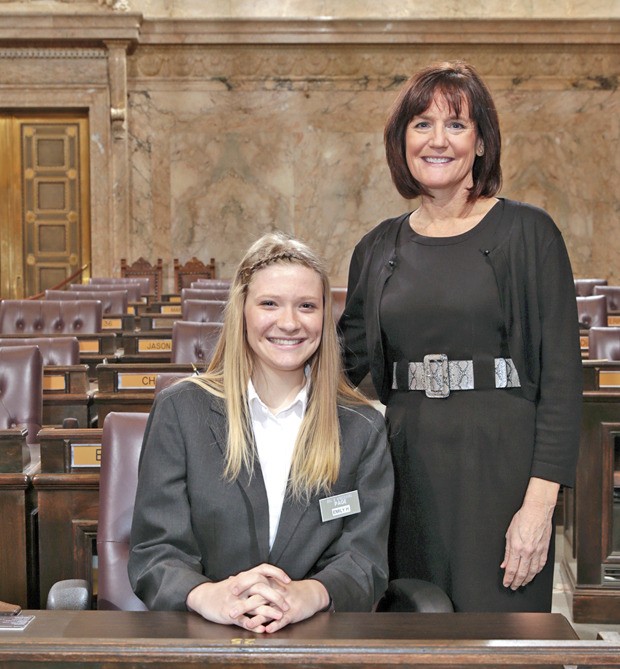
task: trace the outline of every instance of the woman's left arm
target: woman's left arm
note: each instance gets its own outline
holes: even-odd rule
[[[579,343],[578,320],[572,270],[564,242],[559,231],[548,245],[538,269],[539,277],[537,297],[541,331],[539,396],[536,407],[536,424],[534,454],[529,483],[521,507],[514,516],[507,531],[505,556],[501,566],[504,570],[503,586],[515,589],[530,582],[542,569],[546,563],[552,530],[552,518],[561,484],[573,485],[578,452],[582,395],[582,367]]]

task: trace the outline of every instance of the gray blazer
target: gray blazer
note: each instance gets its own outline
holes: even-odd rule
[[[232,484],[223,479],[226,420],[224,402],[193,383],[185,382],[160,392],[149,417],[142,449],[128,569],[132,588],[150,609],[186,610],[186,596],[195,586],[208,581],[218,581],[265,562],[281,567],[293,580],[313,578],[324,584],[337,611],[369,611],[387,587],[387,539],[393,491],[393,474],[383,418],[380,413],[368,406],[338,407],[342,441],[340,474],[331,494],[358,490],[361,509],[360,513],[322,523],[318,500],[326,495],[313,496],[306,505],[285,498],[277,534],[271,552],[268,546],[268,501],[257,457],[252,477],[246,470]]]

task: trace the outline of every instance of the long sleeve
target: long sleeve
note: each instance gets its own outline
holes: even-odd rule
[[[367,412],[363,415],[355,408],[340,409],[349,415],[344,417],[342,427],[345,435],[352,418],[358,423],[365,422],[362,434],[357,427],[344,437],[343,448],[347,448],[347,440],[364,438],[365,442],[361,456],[356,468],[353,487],[359,494],[361,512],[344,519],[342,530],[331,544],[324,550],[311,577],[321,581],[326,587],[332,598],[336,611],[369,611],[383,594],[388,583],[387,552],[387,542],[393,493],[393,472],[391,458],[388,448],[385,427],[382,416],[373,410],[370,416]]]
[[[203,573],[201,552],[193,532],[186,480],[187,464],[183,430],[174,404],[169,397],[160,397],[155,403],[146,428],[140,462],[139,478],[131,534],[131,548],[128,567],[130,580],[134,590],[150,609],[186,610],[185,599],[190,590],[208,580]]]
[[[573,485],[578,449],[582,400],[582,366],[579,345],[578,320],[572,272],[566,249],[561,236],[557,235],[547,248],[542,263],[544,278],[539,284],[539,303],[541,327],[541,336],[539,398],[537,404],[535,448],[531,475],[568,485]]]

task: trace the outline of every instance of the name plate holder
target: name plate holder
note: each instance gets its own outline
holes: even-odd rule
[[[132,396],[143,393],[152,397],[155,389],[158,374],[171,374],[180,376],[186,376],[202,372],[205,366],[198,367],[191,363],[140,362],[140,363],[104,363],[97,365],[96,370],[98,390],[94,394],[95,403],[103,398],[110,399],[114,396],[121,400],[123,396]]]
[[[168,314],[181,315],[182,311],[182,308],[180,304],[162,304],[161,309],[161,314]]]
[[[170,353],[172,350],[172,338],[160,338],[156,339],[150,338],[138,338],[138,353],[149,353],[156,352],[161,353],[166,352]]]
[[[71,444],[71,469],[94,468],[100,468],[101,464],[101,454],[102,448],[101,444],[93,443],[89,444],[78,443],[74,444]]]
[[[600,390],[616,389],[620,389],[620,367],[613,370],[600,369],[598,376],[598,386]]]
[[[116,386],[118,391],[131,390],[154,390],[155,388],[157,378],[157,374],[145,372],[119,372],[117,375],[117,381]]]
[[[88,356],[113,355],[116,353],[117,339],[116,333],[111,331],[103,331],[96,333],[88,333],[77,335],[73,332],[70,336],[76,336],[78,339],[80,354]]]
[[[123,330],[123,321],[121,317],[105,317],[102,321],[102,329],[107,330]]]
[[[73,429],[46,427],[39,431],[39,438],[41,453],[41,473],[68,473],[74,470],[89,469],[100,469],[101,454],[102,428],[77,428]]]

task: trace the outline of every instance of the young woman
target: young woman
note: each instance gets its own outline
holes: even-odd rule
[[[152,409],[144,440],[133,523],[129,573],[134,590],[150,609],[190,609],[212,621],[269,633],[321,611],[370,611],[387,587],[387,536],[393,489],[393,475],[382,416],[348,385],[341,371],[340,353],[333,319],[329,281],[323,264],[306,245],[275,232],[262,238],[251,247],[238,267],[231,289],[222,335],[208,372],[160,392]]]

